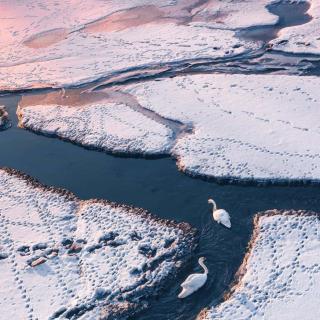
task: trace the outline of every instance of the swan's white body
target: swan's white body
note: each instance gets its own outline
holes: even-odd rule
[[[228,228],[231,228],[231,224],[230,217],[229,213],[223,209],[217,209],[217,207],[215,201],[211,199],[209,199],[208,202],[209,203],[213,204],[213,218],[214,220]]]
[[[181,285],[182,289],[183,290],[179,293],[178,298],[185,298],[193,293],[199,289],[206,283],[207,279],[208,270],[206,266],[204,264],[204,259],[202,256],[198,261],[200,265],[204,270],[204,273],[197,273],[189,275],[186,279]]]

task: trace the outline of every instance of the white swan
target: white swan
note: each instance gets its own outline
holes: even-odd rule
[[[190,295],[199,289],[206,283],[207,279],[208,270],[204,263],[205,258],[201,257],[198,261],[200,265],[204,270],[204,273],[197,273],[189,275],[186,279],[181,285],[182,289],[183,290],[179,293],[178,298],[184,298]]]
[[[213,218],[214,220],[228,228],[231,228],[231,224],[230,217],[229,213],[223,209],[217,209],[217,207],[215,202],[213,199],[209,199],[208,202],[209,203],[213,204]]]

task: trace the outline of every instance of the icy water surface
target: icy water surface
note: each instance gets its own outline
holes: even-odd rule
[[[304,209],[320,211],[320,187],[281,187],[273,186],[267,187],[220,185],[191,178],[177,171],[174,160],[167,158],[152,160],[115,157],[104,153],[86,149],[61,140],[42,136],[17,128],[16,107],[20,96],[0,96],[0,104],[6,105],[12,121],[12,128],[0,133],[0,166],[6,166],[20,170],[32,176],[45,184],[69,189],[82,199],[102,198],[145,208],[160,217],[188,222],[199,230],[199,247],[190,263],[180,272],[179,276],[174,282],[170,282],[158,298],[151,302],[153,307],[132,319],[147,320],[194,319],[201,309],[212,303],[219,302],[232,281],[235,273],[243,258],[252,230],[252,217],[256,212],[268,209]],[[177,299],[180,284],[189,273],[200,270],[197,266],[197,259],[205,255],[210,273],[205,287],[185,300]],[[232,219],[232,229],[228,230],[214,223],[211,216],[211,209],[207,203],[208,197],[213,197],[219,205],[230,212]]]

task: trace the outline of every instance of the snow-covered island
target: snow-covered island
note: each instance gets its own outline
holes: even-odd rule
[[[320,293],[320,214],[306,211],[280,211],[275,210],[257,214],[254,221],[254,232],[249,246],[249,250],[237,275],[237,280],[231,290],[226,296],[224,302],[217,306],[206,309],[199,315],[198,320],[209,320],[232,319],[237,320],[244,319],[263,320],[261,319],[275,320],[279,319],[284,320],[302,319],[306,320],[319,319],[320,315],[319,303]]]
[[[178,224],[173,222],[156,218],[144,210],[99,200],[81,201],[67,191],[44,187],[31,178],[9,169],[0,169],[0,307],[2,319],[99,319],[122,319],[148,306],[148,298],[156,294],[176,272],[183,262],[187,260],[195,246],[195,230],[185,223]]]

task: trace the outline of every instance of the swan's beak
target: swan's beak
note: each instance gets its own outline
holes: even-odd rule
[[[179,293],[178,298],[181,299],[182,299],[188,296],[187,291],[183,288],[181,292]]]

